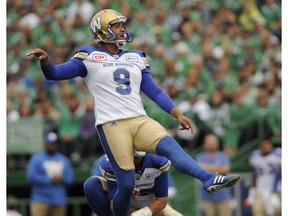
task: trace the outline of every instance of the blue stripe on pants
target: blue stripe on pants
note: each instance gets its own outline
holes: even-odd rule
[[[127,216],[130,208],[131,202],[132,193],[135,185],[135,170],[132,170],[126,171],[120,168],[117,163],[110,148],[104,132],[103,128],[101,125],[97,126],[99,136],[103,147],[105,152],[109,159],[111,165],[115,174],[118,186],[118,189],[115,194],[113,200],[113,205],[114,215],[117,216]]]

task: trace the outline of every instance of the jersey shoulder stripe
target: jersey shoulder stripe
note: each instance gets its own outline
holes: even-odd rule
[[[168,162],[163,166],[159,168],[160,172],[162,173],[168,171],[171,165],[171,161],[169,159]]]
[[[88,54],[89,53],[83,52],[78,52],[71,58],[78,58],[84,60],[87,58]]]
[[[76,51],[74,57],[73,55],[72,59],[74,58],[78,58],[84,60],[93,52],[95,51],[99,51],[97,50],[99,49],[93,46],[87,45],[86,46],[82,46]]]

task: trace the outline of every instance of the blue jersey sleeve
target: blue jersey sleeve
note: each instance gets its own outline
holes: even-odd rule
[[[146,67],[143,71],[142,69],[142,74],[141,91],[146,94],[145,95],[156,103],[159,107],[165,111],[170,114],[171,110],[171,109],[175,107],[175,105],[173,101],[158,85],[154,80],[148,67]]]
[[[159,156],[154,154],[148,153],[145,157],[144,162],[144,166],[147,167],[151,167],[159,169],[162,172],[164,172],[170,169],[171,163],[167,158],[163,156]]]
[[[168,172],[166,171],[164,172],[159,176],[155,179],[154,185],[154,189],[155,197],[167,197],[168,195]]]
[[[97,48],[92,46],[81,46],[75,53],[75,54],[72,58],[72,59],[64,63],[55,65],[50,61],[48,65],[44,67],[41,67],[41,68],[46,79],[53,80],[65,80],[74,78],[78,76],[83,77],[87,76],[87,69],[83,62],[84,59],[92,52],[96,50],[97,50]]]
[[[84,64],[80,59],[75,58],[73,59],[72,59],[67,62],[60,64],[55,65],[55,64],[50,61],[48,65],[44,67],[41,67],[44,75],[46,79],[53,80],[65,80],[74,78],[78,76],[85,77],[87,74],[87,70]]]

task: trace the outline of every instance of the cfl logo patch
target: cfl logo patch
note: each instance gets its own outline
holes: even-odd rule
[[[106,61],[107,59],[106,55],[100,54],[93,54],[92,57],[93,60],[96,61]]]
[[[213,184],[214,182],[214,184],[219,183],[223,183],[223,182],[225,178],[225,176],[217,176],[214,180]]]

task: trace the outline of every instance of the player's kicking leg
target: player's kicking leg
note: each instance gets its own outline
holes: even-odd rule
[[[206,170],[201,167],[191,156],[186,153],[176,141],[167,133],[166,129],[162,126],[156,121],[150,118],[143,118],[142,120],[143,122],[141,126],[142,130],[138,132],[134,138],[134,142],[135,148],[139,151],[144,151],[158,154],[158,155],[167,157],[171,162],[174,167],[179,171],[186,174],[194,177],[198,179],[203,183],[204,187],[207,191],[211,193],[225,187],[230,187],[234,185],[240,178],[239,176],[224,176],[213,173]]]
[[[236,175],[230,176],[225,176],[209,172],[202,168],[193,158],[188,155],[172,137],[166,136],[160,140],[156,148],[156,153],[163,156],[167,157],[171,162],[174,167],[179,171],[186,174],[193,176],[202,181],[204,188],[207,192],[211,193],[215,192],[220,189],[230,187],[237,183],[241,177]]]

